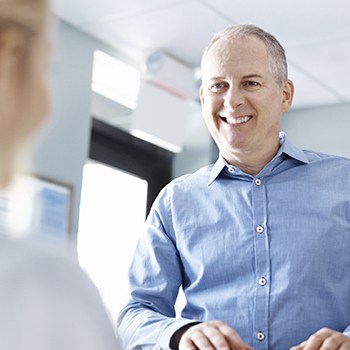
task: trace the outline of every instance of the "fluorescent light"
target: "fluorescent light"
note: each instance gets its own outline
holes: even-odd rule
[[[94,54],[94,60],[92,76],[92,83],[91,87],[93,91],[101,95],[127,107],[131,109],[135,109],[137,105],[137,102],[140,85],[141,74],[139,70],[97,49]]]
[[[183,148],[179,146],[171,143],[160,138],[143,131],[136,129],[131,131],[132,135],[139,138],[151,143],[168,150],[174,153],[181,153]]]

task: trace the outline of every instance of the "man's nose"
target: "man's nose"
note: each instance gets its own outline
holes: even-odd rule
[[[229,109],[235,110],[236,109],[240,106],[244,104],[244,95],[242,91],[238,88],[231,87],[227,90],[224,101],[224,106]]]

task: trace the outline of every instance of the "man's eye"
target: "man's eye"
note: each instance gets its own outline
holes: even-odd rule
[[[226,88],[229,85],[226,83],[215,83],[210,86],[210,90],[214,92],[221,91],[221,90]]]
[[[244,86],[249,87],[256,87],[260,86],[260,83],[259,83],[255,81],[247,81],[243,83]]]

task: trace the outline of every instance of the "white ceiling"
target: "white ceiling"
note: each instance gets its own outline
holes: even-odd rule
[[[295,82],[296,88],[295,107],[302,107],[350,102],[350,89],[347,85],[350,79],[350,0],[192,0],[53,0],[54,10],[56,15],[84,31],[123,51],[126,55],[137,60],[145,50],[161,49],[192,67],[198,66],[203,48],[214,33],[219,31],[231,24],[244,23],[254,23],[275,35],[286,49],[289,64],[290,78]]]

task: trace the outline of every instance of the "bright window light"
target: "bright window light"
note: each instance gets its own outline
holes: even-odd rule
[[[94,54],[94,59],[92,77],[92,90],[97,93],[131,109],[136,109],[137,101],[139,91],[141,74],[139,70],[97,49]]]
[[[128,280],[128,270],[138,238],[141,232],[145,220],[147,197],[147,181],[98,162],[90,161],[84,166],[82,193],[80,209],[78,240],[78,255],[81,266],[88,274],[99,290],[113,324],[115,324],[118,313],[129,297]]]

